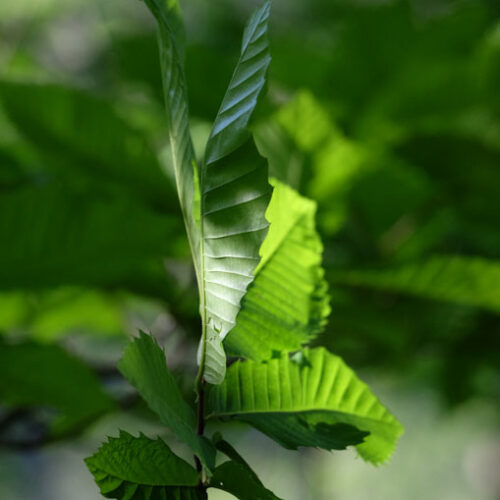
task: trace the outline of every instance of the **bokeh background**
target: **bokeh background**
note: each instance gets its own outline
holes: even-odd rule
[[[253,126],[260,153],[269,158],[271,173],[318,202],[317,224],[324,241],[324,261],[334,310],[326,331],[316,340],[346,359],[407,428],[390,463],[377,469],[359,460],[353,452],[287,451],[243,426],[231,427],[228,433],[269,487],[288,500],[452,500],[500,500],[500,321],[500,2],[493,0],[274,0],[270,31],[273,58],[267,94]],[[93,452],[106,435],[117,435],[119,429],[166,435],[163,430],[114,368],[128,339],[140,328],[153,332],[167,350],[168,362],[191,399],[195,349],[199,330],[195,282],[169,167],[154,22],[140,0],[18,0],[0,3],[0,499],[5,500],[96,500],[101,498],[81,459]],[[243,25],[256,2],[248,0],[187,0],[183,2],[188,39],[186,65],[195,147],[201,151],[236,60]],[[210,492],[210,499],[230,498],[228,494]]]

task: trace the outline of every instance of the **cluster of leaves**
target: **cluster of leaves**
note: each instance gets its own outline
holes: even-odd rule
[[[268,160],[275,189],[265,218],[272,224],[257,256],[257,243],[245,257],[260,258],[244,270],[251,278],[228,282],[228,273],[214,274],[216,281],[243,289],[223,292],[226,300],[242,302],[236,317],[208,316],[208,308],[222,315],[230,305],[219,306],[220,285],[200,280],[207,293],[204,309],[209,356],[206,377],[223,378],[220,336],[227,354],[275,369],[285,362],[275,353],[298,350],[305,342],[324,345],[359,366],[377,366],[435,384],[454,403],[478,394],[497,399],[498,334],[498,195],[499,65],[498,8],[493,1],[435,2],[433,7],[406,0],[377,3],[314,0],[307,2],[291,0],[275,19],[269,99],[257,120],[255,138],[258,149]],[[0,344],[0,362],[0,402],[13,411],[0,416],[0,443],[15,446],[25,441],[12,440],[10,418],[23,412],[49,422],[37,444],[73,434],[118,405],[100,385],[95,370],[61,348],[12,338],[61,339],[74,332],[118,334],[130,329],[124,320],[123,293],[159,300],[188,340],[199,337],[198,300],[188,279],[173,269],[189,259],[171,171],[156,154],[161,92],[154,34],[149,25],[140,25],[138,31],[117,31],[91,61],[85,73],[71,73],[71,64],[51,70],[50,79],[79,82],[90,80],[99,89],[83,90],[59,83],[38,83],[39,72],[23,74],[35,60],[45,24],[37,25],[30,12],[29,25],[0,85],[0,240],[8,243],[0,247],[0,328],[10,338]],[[214,115],[235,55],[238,12],[233,6],[194,1],[191,7],[204,23],[197,40],[184,43],[191,113],[198,121],[190,122],[196,165],[206,165],[201,153],[208,119]],[[292,426],[302,436],[301,444],[264,426],[257,413],[251,424],[288,446],[311,445],[313,435],[335,444],[344,431],[353,441],[362,438],[322,406],[315,422],[305,402],[292,401],[298,410]],[[262,182],[264,165],[248,141],[225,157],[212,161],[214,169],[258,167]],[[216,264],[206,245],[204,255],[193,240],[198,269]],[[131,89],[145,89],[149,99],[137,109],[128,97]],[[331,289],[335,313],[327,326],[326,282]],[[244,368],[250,373],[236,380],[250,384],[265,370]],[[212,407],[206,417],[235,418]],[[214,222],[245,225],[245,217]],[[225,258],[224,271],[243,268]],[[213,393],[207,399],[218,405],[220,395]],[[226,379],[242,375],[231,367]],[[324,245],[324,276],[321,265],[321,239]],[[212,144],[214,148],[232,147],[224,141]],[[16,25],[4,33],[16,36]],[[75,398],[75,382],[83,396]],[[179,23],[172,26],[179,41]],[[244,411],[237,419],[249,421]]]
[[[301,348],[322,329],[329,311],[326,285],[321,266],[322,246],[314,224],[314,204],[276,180],[272,197],[266,162],[258,155],[248,124],[264,84],[269,60],[267,30],[271,1],[266,1],[252,16],[244,32],[240,57],[207,141],[204,159],[198,165],[192,148],[181,48],[178,38],[178,5],[146,0],[158,22],[160,52],[172,162],[199,288],[202,334],[198,351],[199,374],[196,385],[198,401],[197,417],[183,398],[167,366],[165,356],[153,337],[143,334],[128,346],[118,367],[164,424],[194,452],[198,473],[171,451],[165,443],[123,433],[105,444],[87,463],[105,497],[121,499],[140,498],[206,498],[206,487],[222,488],[241,499],[274,498],[234,449],[217,434],[212,442],[203,436],[205,419],[238,419],[251,425],[289,449],[307,446],[340,450],[354,444],[362,457],[376,465],[388,459],[403,428],[340,358],[323,349]],[[231,354],[241,359],[228,368],[223,343],[227,336]],[[215,468],[216,450],[222,451],[230,460]]]

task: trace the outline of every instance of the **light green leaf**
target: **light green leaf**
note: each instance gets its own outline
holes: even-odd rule
[[[332,123],[330,115],[322,104],[315,97],[309,90],[301,90],[290,101],[277,112],[275,120],[288,134],[300,150],[310,153],[316,153],[333,138],[339,136],[339,131],[336,126]]]
[[[439,256],[420,263],[412,263],[394,269],[331,271],[331,281],[339,283],[404,293],[425,298],[455,302],[467,305],[476,306],[496,312],[500,312],[500,262],[476,257],[446,256]]]
[[[292,351],[298,349],[323,329],[330,311],[327,285],[321,265],[322,244],[315,227],[316,204],[300,195],[285,185],[275,181],[273,194],[267,213],[271,226],[261,249],[261,261],[257,269],[256,277],[242,301],[242,306],[237,318],[236,324],[225,340],[225,346],[229,354],[259,360],[271,359],[273,351]]]
[[[111,397],[104,392],[97,378],[82,361],[72,356],[58,346],[27,343],[9,345],[0,339],[0,404],[13,407],[48,407],[59,412],[52,425],[52,432],[56,435],[63,434],[76,426],[90,422],[104,413],[114,409],[115,405]]]
[[[196,432],[196,418],[193,411],[184,400],[176,383],[166,364],[165,354],[151,335],[147,335],[141,332],[141,336],[128,345],[122,358],[118,364],[118,369],[138,391],[152,410],[158,414],[162,422],[166,425],[183,441],[190,446],[193,451],[210,471],[214,466],[215,452],[213,446],[206,438],[199,436]]]
[[[251,18],[244,33],[240,58],[216,119],[207,144],[204,163],[198,168],[195,163],[189,130],[188,113],[183,72],[171,24],[171,19],[177,19],[177,2],[162,3],[158,0],[147,0],[147,4],[155,15],[160,25],[160,50],[172,154],[180,200],[193,255],[200,293],[200,307],[203,329],[199,352],[199,361],[206,381],[215,385],[224,379],[226,363],[225,355],[221,342],[234,325],[240,302],[254,276],[253,272],[259,260],[259,248],[269,227],[264,213],[271,196],[266,163],[258,154],[247,127],[265,81],[265,75],[269,62],[267,31],[270,3],[266,2]]]
[[[366,460],[376,464],[383,462],[389,458],[402,431],[402,426],[388,411],[371,392],[367,385],[360,381],[341,359],[322,348],[304,350],[304,359],[289,359],[286,355],[261,363],[248,360],[235,363],[229,368],[224,384],[210,388],[207,411],[208,417],[231,418],[246,421],[286,447],[294,449],[300,446],[315,446],[327,449],[342,449],[349,445],[356,445],[359,454]]]
[[[118,438],[109,438],[94,455],[85,460],[103,496],[120,500],[143,500],[147,499],[170,500],[202,500],[207,498],[204,489],[197,487],[198,475],[194,468],[173,453],[170,449],[161,439],[151,440],[142,434],[137,438],[121,430]]]
[[[315,161],[329,142],[338,140],[339,133],[332,123],[328,113],[309,91],[300,91],[284,105],[268,120],[258,125],[255,134],[257,146],[264,157],[268,158],[269,163],[270,175],[287,184],[300,192],[308,192],[314,172]],[[340,167],[336,164],[334,168],[328,170],[335,170]]]

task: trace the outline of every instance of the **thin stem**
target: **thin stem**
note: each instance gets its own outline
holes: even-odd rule
[[[204,388],[205,382],[202,378],[200,389],[198,394],[197,417],[197,431],[198,435],[202,436],[204,432],[204,423],[205,425],[204,416],[204,401],[205,393]]]
[[[204,386],[205,382],[201,377],[197,390],[198,395],[197,404],[197,433],[199,436],[203,436],[205,423],[204,418],[204,401],[205,395]],[[202,475],[203,469],[201,462],[198,456],[194,454],[194,459],[197,470],[199,474],[199,484],[202,485],[203,483],[203,479]]]
[[[202,465],[200,460],[197,455],[194,455],[194,458],[196,469],[199,475],[199,484],[203,483],[202,482]]]

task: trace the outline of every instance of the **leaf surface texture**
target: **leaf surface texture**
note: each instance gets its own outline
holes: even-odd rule
[[[159,22],[160,47],[167,114],[172,155],[181,205],[194,259],[200,293],[200,307],[203,329],[199,352],[199,362],[203,367],[203,377],[208,383],[219,384],[225,376],[226,362],[222,341],[234,325],[240,302],[254,276],[253,272],[259,261],[259,248],[267,232],[268,224],[265,215],[271,192],[268,182],[267,164],[258,154],[248,129],[248,124],[265,81],[265,75],[270,61],[267,36],[270,2],[265,2],[252,16],[245,30],[239,60],[215,121],[206,148],[205,159],[200,166],[196,165],[189,130],[189,120],[184,75],[177,42],[172,25],[178,17],[177,2],[162,3],[158,0],[147,0],[147,4]]]
[[[194,468],[173,453],[167,445],[160,439],[152,440],[143,435],[135,437],[121,430],[118,438],[110,437],[93,456],[86,459],[87,466],[94,477],[103,497],[121,500],[202,500],[207,498],[205,491],[197,487],[198,475]]]
[[[261,248],[261,260],[257,269],[256,276],[242,302],[242,307],[237,317],[236,325],[225,340],[226,349],[231,355],[260,360],[265,360],[271,358],[273,351],[291,351],[299,349],[302,345],[321,332],[326,323],[330,310],[327,286],[321,264],[323,247],[315,226],[316,206],[314,202],[301,196],[295,191],[284,184],[275,181],[273,194],[267,213],[271,228]]]
[[[291,359],[283,354],[280,358],[261,363],[246,360],[234,363],[228,371],[226,379],[222,385],[211,388],[209,395],[208,416],[234,418],[246,421],[288,448],[294,449],[300,446],[315,446],[328,449],[342,449],[349,445],[356,445],[359,454],[366,460],[376,464],[388,459],[402,430],[401,425],[371,392],[367,385],[360,381],[338,356],[333,355],[323,348],[304,350],[302,357]]]

